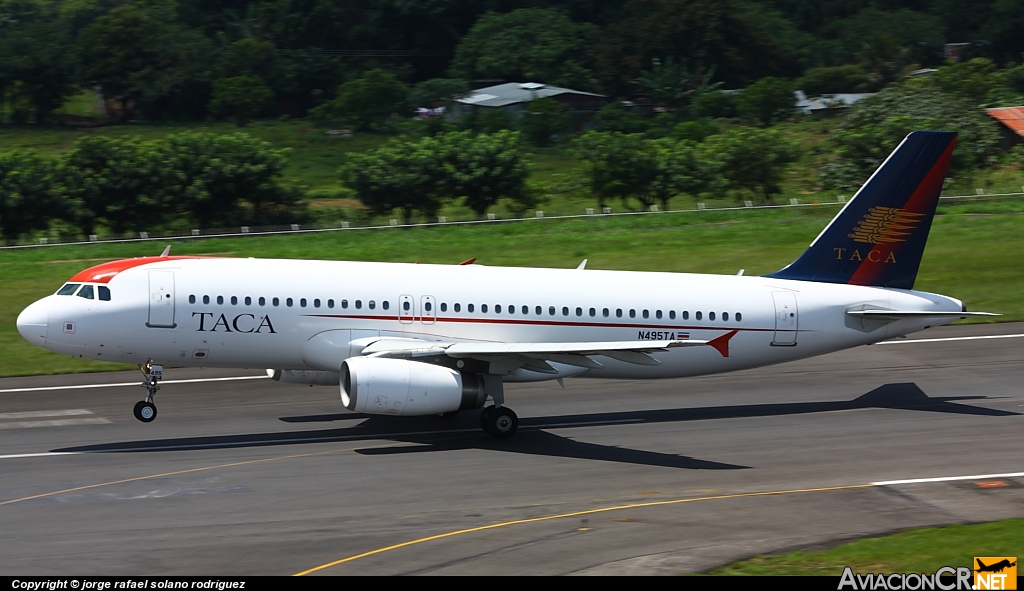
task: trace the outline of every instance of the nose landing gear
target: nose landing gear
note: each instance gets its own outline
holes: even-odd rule
[[[157,413],[157,409],[153,401],[154,396],[160,388],[158,382],[162,379],[163,365],[154,364],[150,358],[144,365],[140,365],[140,369],[145,377],[145,381],[140,385],[148,390],[144,401],[140,401],[134,406],[133,413],[138,420],[147,423],[153,421],[156,417]]]

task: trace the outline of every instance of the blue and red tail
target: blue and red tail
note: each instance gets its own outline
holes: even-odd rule
[[[912,289],[914,284],[929,231],[957,137],[955,132],[916,131],[909,134],[798,259],[784,269],[765,276],[772,278]]]

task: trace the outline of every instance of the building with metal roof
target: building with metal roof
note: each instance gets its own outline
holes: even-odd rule
[[[475,112],[480,113],[496,110],[503,110],[512,118],[518,117],[528,103],[539,98],[551,98],[563,104],[574,120],[580,119],[579,115],[591,115],[607,103],[607,96],[533,82],[519,83],[513,82],[477,89],[462,98],[455,99],[446,115],[455,118]]]

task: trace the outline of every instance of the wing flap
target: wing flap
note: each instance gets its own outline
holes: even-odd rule
[[[870,309],[868,310],[849,310],[845,313],[853,317],[866,318],[880,318],[891,319],[914,318],[949,318],[974,317],[985,317],[998,316],[1001,314],[982,312],[942,311],[906,311],[890,310]]]

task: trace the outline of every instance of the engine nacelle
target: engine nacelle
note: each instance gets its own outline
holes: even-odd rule
[[[362,413],[407,416],[440,414],[455,411],[482,407],[486,399],[483,379],[479,374],[464,373],[440,366],[407,360],[366,357],[352,357],[342,363],[340,378],[341,400],[347,409]]]
[[[284,383],[291,383],[313,385],[320,385],[331,386],[339,384],[339,373],[330,371],[302,370],[291,370],[267,369],[267,374],[272,380]]]

